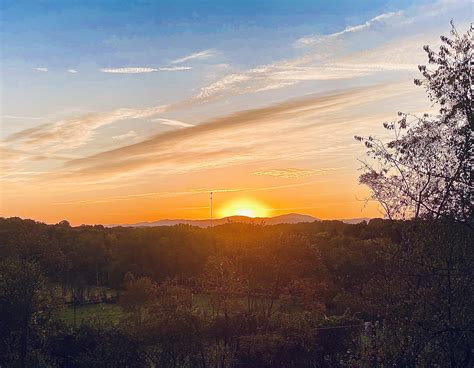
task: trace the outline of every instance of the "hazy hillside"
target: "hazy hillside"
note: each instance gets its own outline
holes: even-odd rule
[[[290,224],[299,223],[310,223],[316,221],[321,221],[320,219],[307,215],[293,213],[270,217],[262,217],[252,218],[244,216],[231,216],[213,220],[212,223],[215,226],[230,223],[249,223],[263,225],[274,225],[286,223]],[[166,226],[173,226],[179,224],[186,224],[204,228],[211,226],[211,220],[209,219],[198,220],[180,219],[164,219],[162,220],[147,222],[143,222],[132,224],[117,224],[107,225],[110,227],[120,226],[141,227]],[[370,218],[356,218],[352,219],[344,219],[338,220],[350,224],[355,224],[370,220]]]

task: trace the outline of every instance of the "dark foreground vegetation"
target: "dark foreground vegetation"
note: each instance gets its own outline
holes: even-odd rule
[[[367,224],[350,225],[335,221],[269,226],[230,224],[208,229],[186,226],[146,228],[105,228],[101,226],[70,227],[67,223],[48,225],[18,218],[0,220],[0,335],[0,366],[5,367],[318,367],[438,366],[469,367],[474,363],[474,252],[471,226],[445,220],[403,221],[373,220]],[[72,320],[74,304],[79,310],[90,301],[110,303],[94,305],[110,312],[96,313],[95,318]],[[69,306],[69,319],[60,313],[66,302]],[[111,306],[117,313],[110,315]],[[93,292],[101,288],[107,292]]]

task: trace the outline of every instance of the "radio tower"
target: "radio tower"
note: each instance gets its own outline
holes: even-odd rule
[[[210,192],[210,226],[212,229],[213,225],[213,192]]]

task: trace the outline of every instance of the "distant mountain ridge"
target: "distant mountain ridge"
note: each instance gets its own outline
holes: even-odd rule
[[[293,213],[287,214],[271,217],[260,217],[252,218],[244,216],[231,216],[212,220],[212,225],[215,226],[231,223],[248,223],[260,225],[274,225],[288,223],[286,224],[305,223],[311,223],[317,221],[322,221],[321,219],[308,215]],[[122,226],[127,227],[143,227],[166,226],[172,226],[180,224],[185,224],[205,228],[211,226],[211,220],[209,219],[196,220],[182,219],[165,219],[149,222],[142,222],[131,224],[112,224],[107,226],[112,227]],[[356,224],[365,221],[370,221],[370,218],[356,218],[352,219],[343,219],[337,220],[351,224]]]

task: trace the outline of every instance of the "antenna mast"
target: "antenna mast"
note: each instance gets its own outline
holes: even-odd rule
[[[212,229],[213,225],[213,192],[210,192],[210,226]]]

